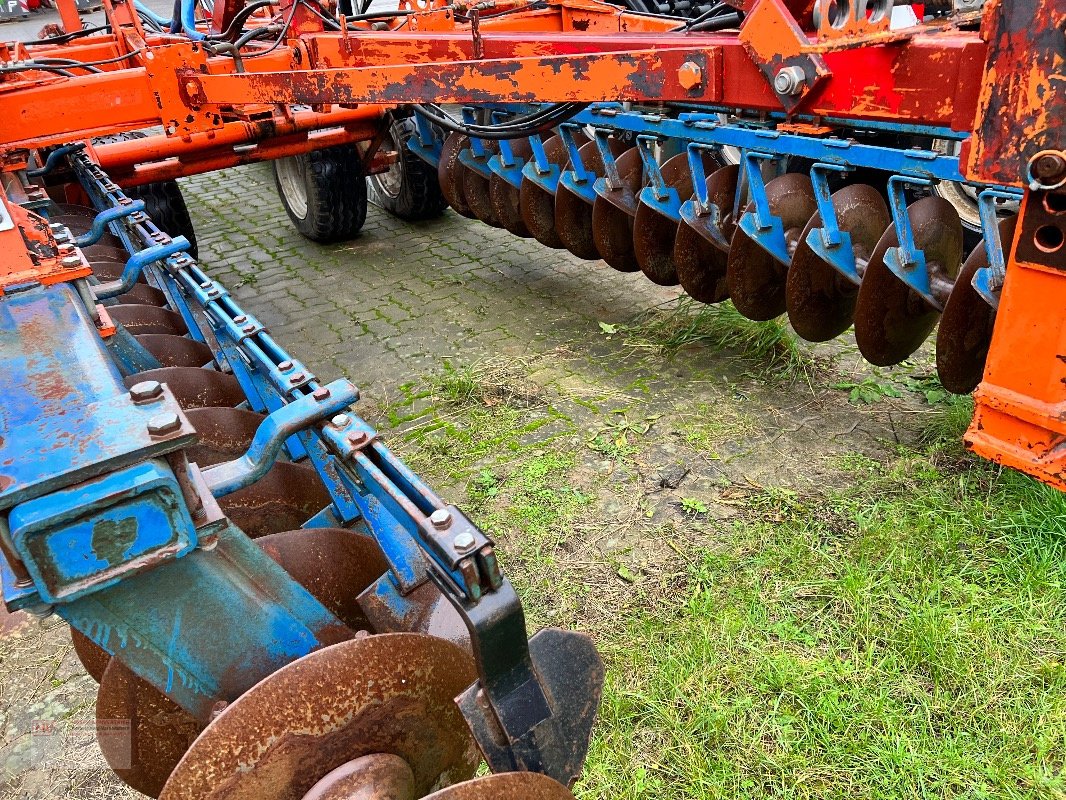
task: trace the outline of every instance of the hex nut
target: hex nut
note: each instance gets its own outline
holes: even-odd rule
[[[452,519],[450,512],[446,509],[437,509],[431,513],[430,518],[429,518],[432,525],[439,530],[443,530],[450,526]]]
[[[775,76],[774,81],[774,88],[777,93],[783,95],[792,96],[801,93],[804,84],[805,74],[802,68],[798,66],[783,67]]]
[[[181,426],[181,421],[178,415],[173,412],[166,412],[152,417],[149,421],[147,427],[149,433],[154,436],[164,436],[179,430]]]
[[[129,390],[129,395],[134,402],[147,402],[161,397],[163,392],[161,383],[157,381],[151,380],[149,381],[144,381],[134,384]]]
[[[465,531],[456,535],[453,540],[453,545],[457,552],[464,555],[474,549],[475,545],[475,540],[473,535],[469,531]]]

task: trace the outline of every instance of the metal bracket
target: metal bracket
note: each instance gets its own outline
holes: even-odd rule
[[[755,205],[755,210],[742,215],[738,224],[744,233],[781,263],[788,265],[791,260],[783,225],[781,219],[771,213],[760,164],[764,160],[774,160],[778,157],[772,154],[758,151],[746,151],[743,155],[743,168],[752,201]]]
[[[840,230],[835,207],[832,202],[828,182],[829,172],[845,173],[851,171],[849,166],[819,162],[811,168],[811,179],[821,221],[821,227],[811,230],[806,241],[808,245],[815,253],[844,277],[856,286],[861,282],[861,276],[858,271],[854,249],[849,232]]]
[[[566,146],[570,157],[570,169],[563,171],[559,181],[571,191],[581,197],[590,204],[594,201],[596,196],[594,187],[597,176],[584,165],[574,133],[581,127],[570,123],[559,126],[559,134]]]
[[[988,266],[980,269],[974,274],[971,285],[980,296],[994,308],[998,308],[1000,294],[1005,278],[1005,258],[1006,252],[1001,238],[995,204],[996,199],[1020,200],[1021,192],[998,189],[987,189],[978,196],[978,205]]]
[[[788,113],[795,112],[831,74],[823,58],[819,55],[803,51],[809,44],[808,39],[781,0],[759,0],[746,17],[739,34],[740,42],[763,74]]]
[[[706,184],[707,179],[702,153],[708,151],[715,151],[719,149],[715,146],[697,142],[690,142],[687,147],[688,166],[693,179],[694,197],[680,204],[679,215],[682,220],[706,239],[727,252],[731,243],[721,228],[722,210],[715,204],[710,202]]]
[[[154,245],[131,255],[126,264],[120,277],[116,280],[94,286],[93,293],[96,298],[101,300],[111,298],[129,291],[133,288],[145,266],[149,264],[164,260],[171,256],[189,249],[191,245],[185,237],[179,236],[166,243]],[[105,211],[98,215],[97,220],[109,212]]]
[[[268,415],[260,424],[247,452],[239,458],[203,470],[202,474],[208,489],[214,497],[219,498],[252,484],[269,471],[285,442],[290,436],[347,408],[358,400],[359,394],[355,386],[347,380],[340,379],[317,391],[285,405]]]
[[[932,183],[927,179],[907,176],[895,175],[888,180],[888,196],[899,245],[887,249],[884,258],[884,263],[892,273],[927,301],[930,305],[938,310],[942,310],[943,304],[932,292],[930,275],[924,252],[916,247],[910,222],[904,190],[905,185],[928,186]]]
[[[680,209],[682,201],[676,190],[667,185],[653,152],[653,146],[660,143],[659,137],[648,135],[641,135],[635,140],[644,166],[645,173],[649,181],[649,185],[644,187],[639,194],[640,202],[654,209],[665,216],[675,221],[680,221]]]
[[[74,239],[74,244],[79,247],[84,247],[95,244],[99,241],[105,232],[109,223],[128,217],[132,214],[145,211],[145,204],[143,200],[130,200],[126,197],[126,204],[106,209],[96,215],[89,231]]]

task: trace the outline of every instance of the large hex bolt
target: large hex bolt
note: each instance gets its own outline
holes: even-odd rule
[[[699,87],[702,82],[702,71],[700,66],[694,62],[686,60],[678,70],[678,80],[680,85],[686,90],[693,90]]]
[[[431,523],[436,529],[441,530],[447,529],[451,524],[452,519],[450,512],[446,509],[437,509],[431,513],[429,518]]]
[[[774,89],[779,94],[789,96],[793,96],[802,92],[806,75],[802,67],[796,66],[783,67],[774,77]]]

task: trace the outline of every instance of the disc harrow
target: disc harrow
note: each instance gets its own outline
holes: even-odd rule
[[[11,544],[2,543],[5,599],[11,607],[53,611],[69,621],[76,655],[98,684],[96,709],[102,754],[125,784],[151,797],[478,798],[495,785],[518,797],[568,797],[588,744],[603,668],[587,636],[547,629],[527,640],[521,605],[496,564],[491,541],[454,507],[446,505],[386,449],[376,432],[349,410],[359,394],[347,380],[322,385],[188,256],[186,238],[169,236],[78,147],[65,158],[92,206],[45,203],[21,215],[17,235],[38,237],[35,253],[50,255],[75,278],[68,282],[2,286],[17,325],[0,340],[7,363],[24,364],[11,378],[33,397],[42,380],[71,388],[85,408],[119,407],[124,415],[91,414],[82,424],[106,426],[94,435],[104,444],[69,463],[54,462],[44,484],[32,471],[4,478],[0,498],[11,522]],[[69,336],[31,342],[17,332],[64,314]],[[484,757],[505,782],[468,781]],[[27,445],[15,416],[0,447]],[[115,719],[130,723],[126,737],[108,734]],[[42,351],[18,356],[29,345]]]
[[[997,299],[974,290],[975,275],[1002,268],[1020,192],[1001,187],[972,185],[960,174],[958,157],[930,147],[905,149],[878,141],[888,137],[854,128],[811,136],[770,124],[689,112],[670,117],[607,103],[594,105],[552,134],[491,143],[452,132],[444,139],[423,119],[411,147],[425,157],[442,152],[435,164],[452,208],[495,226],[505,217],[518,235],[529,233],[549,247],[563,247],[581,259],[601,259],[620,272],[638,272],[659,286],[679,286],[703,304],[730,301],[742,315],[761,322],[785,315],[802,339],[827,342],[852,327],[862,356],[877,366],[891,366],[911,356],[929,336],[946,308],[951,311],[936,340],[938,375],[949,391],[968,394],[979,384],[991,337]],[[957,207],[930,189],[942,182],[969,188],[979,205],[983,239],[964,254],[964,229]],[[465,118],[477,118],[479,111],[468,107]]]

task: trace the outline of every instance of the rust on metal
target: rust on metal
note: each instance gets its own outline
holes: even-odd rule
[[[844,332],[852,324],[859,288],[814,252],[807,243],[808,234],[822,225],[821,215],[816,212],[799,236],[799,243],[788,270],[786,289],[786,304],[790,323],[800,336],[809,341],[827,341]],[[861,273],[885,230],[891,223],[891,215],[883,197],[874,187],[864,184],[853,184],[834,193],[831,197],[840,231],[849,233],[856,259],[856,267]]]
[[[256,544],[302,586],[353,631],[365,630],[376,632],[360,604],[358,596],[390,568],[374,537],[359,531],[335,528],[309,528],[279,532],[258,538]]]
[[[87,673],[99,684],[111,659],[111,655],[88,637],[71,626],[70,631],[75,653]]]
[[[732,238],[728,260],[727,275],[730,297],[737,310],[750,319],[762,321],[775,318],[786,311],[786,287],[788,266],[779,261],[737,227]],[[810,177],[800,173],[788,173],[768,182],[765,187],[771,214],[780,218],[789,250],[794,252],[802,231],[817,208]],[[755,213],[755,203],[749,203],[747,211]]]
[[[331,771],[312,787],[302,800],[417,800],[414,775],[406,761],[398,756],[384,753],[378,753],[357,758]]]
[[[358,638],[319,650],[280,669],[246,692],[211,723],[178,765],[160,796],[165,800],[301,800],[323,776],[353,759],[377,753],[391,753],[405,760],[413,772],[419,797],[436,786],[445,786],[470,778],[481,759],[453,698],[476,679],[471,658],[460,647],[442,640],[418,634],[385,634]]]
[[[195,718],[151,685],[136,675],[116,657],[110,661],[100,681],[96,703],[97,739],[105,759],[117,775],[130,787],[154,798],[158,796],[174,768],[203,728]],[[124,726],[128,722],[128,733]]]
[[[313,467],[309,465],[278,461],[264,477],[247,487],[238,490],[219,499],[219,506],[235,525],[251,538],[297,528],[332,502],[332,498]]]
[[[138,342],[165,367],[200,367],[213,361],[213,352],[208,345],[184,336],[162,333],[147,333],[136,336]]]
[[[877,366],[889,366],[899,363],[915,352],[929,335],[937,321],[940,311],[895,276],[883,262],[887,248],[899,246],[894,224],[887,229],[875,248],[861,283],[855,309],[855,339],[865,359]],[[934,282],[951,284],[960,269],[963,249],[963,230],[957,211],[949,202],[940,197],[930,196],[917,201],[907,208],[916,248],[923,250]]]
[[[150,305],[130,304],[118,304],[108,307],[108,312],[114,322],[122,324],[132,334],[168,334],[181,336],[189,332],[186,325],[180,314],[165,308]]]
[[[983,375],[996,319],[996,310],[973,288],[972,281],[977,271],[988,266],[988,257],[983,239],[974,249],[964,263],[949,297],[940,320],[936,342],[936,356],[937,374],[944,388],[953,393],[968,394],[977,388]],[[1017,223],[1017,215],[1000,221],[999,230],[1006,257],[1013,242]]]
[[[667,286],[677,285],[679,281],[674,257],[674,244],[679,223],[641,201],[637,207],[634,223],[634,244],[635,256],[645,276],[658,285]],[[681,153],[672,157],[662,164],[660,170],[666,186],[675,190],[683,202],[693,195],[692,175],[688,166],[687,153]],[[709,152],[702,152],[702,158],[705,170],[709,172],[716,171],[723,165]]]
[[[555,228],[565,248],[577,257],[588,260],[598,259],[600,255],[594,240],[592,215],[593,204],[569,189],[561,180],[555,198]],[[593,175],[602,175],[604,171],[604,163],[599,148],[595,142],[587,141],[579,147],[579,155],[585,170]],[[627,149],[625,144],[612,136],[609,141],[611,153],[617,158]]]
[[[596,248],[601,258],[611,267],[621,272],[635,272],[641,270],[634,251],[633,228],[639,193],[643,184],[643,162],[638,148],[631,147],[620,155],[615,162],[619,180],[619,186],[608,185],[603,187],[604,191],[597,190],[597,195],[593,203],[592,219],[593,237]]]
[[[164,367],[157,369],[149,370],[124,378],[127,388],[139,382],[152,380],[167,384],[180,406],[184,409],[221,406],[235,406],[245,402],[245,396],[237,379],[231,375],[211,370],[192,367]]]
[[[424,800],[514,800],[573,800],[573,795],[567,787],[547,776],[531,772],[512,772],[480,777],[439,791],[427,796]]]

